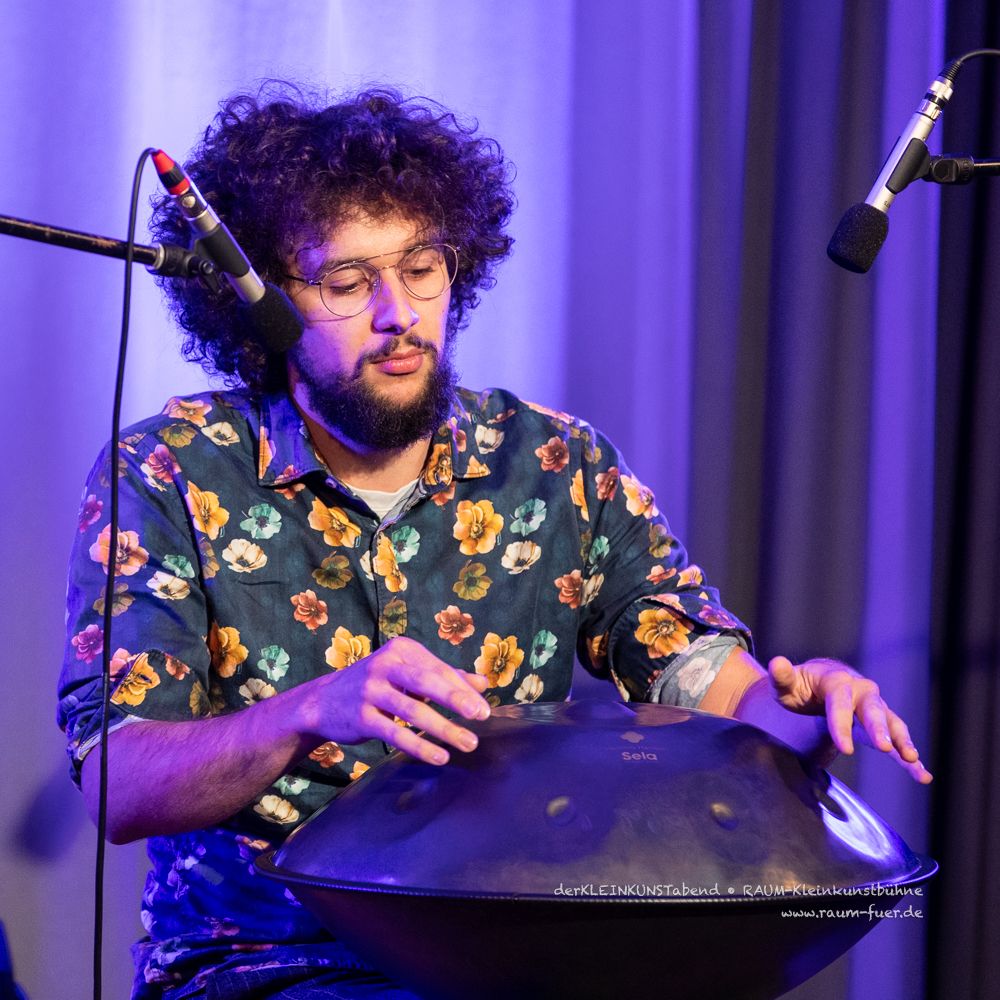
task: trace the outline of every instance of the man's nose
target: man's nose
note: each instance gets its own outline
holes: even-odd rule
[[[418,322],[418,314],[413,310],[409,296],[399,277],[391,267],[382,272],[380,285],[373,304],[373,325],[376,330],[388,334],[396,335],[405,333]]]

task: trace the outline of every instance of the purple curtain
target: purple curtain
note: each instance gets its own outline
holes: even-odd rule
[[[112,0],[96,8],[19,1],[5,7],[0,126],[0,212],[120,237],[132,164],[145,144],[184,155],[222,96],[266,76],[292,77],[339,90],[370,81],[396,82],[479,118],[519,166],[515,256],[464,335],[458,357],[468,385],[498,384],[589,419],[616,440],[730,606],[755,629],[759,655],[839,655],[874,676],[908,718],[933,770],[937,750],[928,741],[936,287],[937,191],[921,184],[894,205],[890,238],[870,276],[847,275],[825,259],[824,247],[843,209],[864,197],[888,148],[944,60],[944,0],[921,5],[885,0],[790,4],[745,0],[639,0],[627,5],[554,2],[286,5],[201,3]],[[12,468],[0,530],[7,567],[5,696],[1,701],[7,803],[0,917],[7,925],[18,975],[35,996],[87,996],[93,832],[64,776],[60,735],[52,723],[66,561],[82,478],[107,436],[121,265],[0,237],[7,353],[0,402]],[[925,921],[884,922],[849,956],[793,994],[798,998],[922,995]],[[176,343],[150,284],[139,274],[126,417],[132,420],[158,409],[167,395],[203,386],[201,374],[175,360]],[[918,850],[928,851],[928,792],[872,753],[837,768]],[[143,868],[140,848],[110,851],[107,994],[124,996]]]

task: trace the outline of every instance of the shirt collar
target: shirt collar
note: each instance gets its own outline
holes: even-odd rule
[[[286,393],[263,395],[259,403],[260,415],[258,450],[258,480],[261,485],[282,487],[317,471],[329,477],[329,470],[315,448],[302,416]],[[452,399],[450,415],[433,436],[421,479],[422,488],[428,493],[446,489],[454,480],[481,478],[489,475],[490,470],[477,444],[476,425],[486,422],[477,407],[464,405],[478,401],[479,397],[462,389]]]

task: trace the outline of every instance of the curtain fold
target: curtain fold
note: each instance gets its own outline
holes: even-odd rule
[[[940,283],[936,437],[936,478],[934,550],[933,681],[938,772],[933,811],[933,846],[943,868],[932,901],[929,996],[945,995],[961,1000],[998,995],[1000,922],[994,902],[994,887],[1000,872],[993,836],[1000,821],[1000,757],[995,732],[1000,709],[1000,360],[1000,289],[1000,188],[994,177],[943,191],[938,279]],[[960,72],[944,128],[946,151],[988,159],[1000,158],[1000,67],[995,57],[970,61]],[[950,57],[1000,40],[1000,14],[995,5],[949,5],[946,37]]]

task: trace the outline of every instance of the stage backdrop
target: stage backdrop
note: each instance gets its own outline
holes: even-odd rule
[[[878,0],[673,0],[625,0],[616,4],[563,0],[367,0],[286,4],[262,0],[105,0],[100,4],[7,0],[0,30],[0,212],[113,236],[124,236],[129,183],[136,156],[148,144],[184,156],[224,95],[276,76],[338,90],[388,82],[474,115],[517,164],[516,250],[462,338],[458,356],[467,386],[498,385],[585,417],[612,435],[733,610],[754,627],[760,656],[841,656],[873,676],[910,724],[932,770],[942,749],[929,743],[929,671],[939,190],[918,184],[894,205],[889,241],[869,276],[848,275],[827,261],[823,249],[843,209],[864,197],[888,149],[944,60],[946,3]],[[107,436],[123,269],[119,263],[0,237],[0,294],[6,355],[0,394],[8,470],[0,528],[6,573],[2,629],[6,643],[0,716],[3,786],[0,917],[7,925],[17,970],[31,997],[88,997],[94,833],[69,782],[54,715],[66,563],[83,478]],[[799,998],[919,997],[923,993],[926,920],[886,921],[844,960],[793,995]],[[177,340],[146,274],[137,269],[125,420],[156,412],[168,395],[204,388],[201,372],[177,360]],[[928,850],[928,791],[872,752],[839,769],[918,850]],[[107,881],[107,996],[126,995],[143,865],[141,847],[111,848]]]

